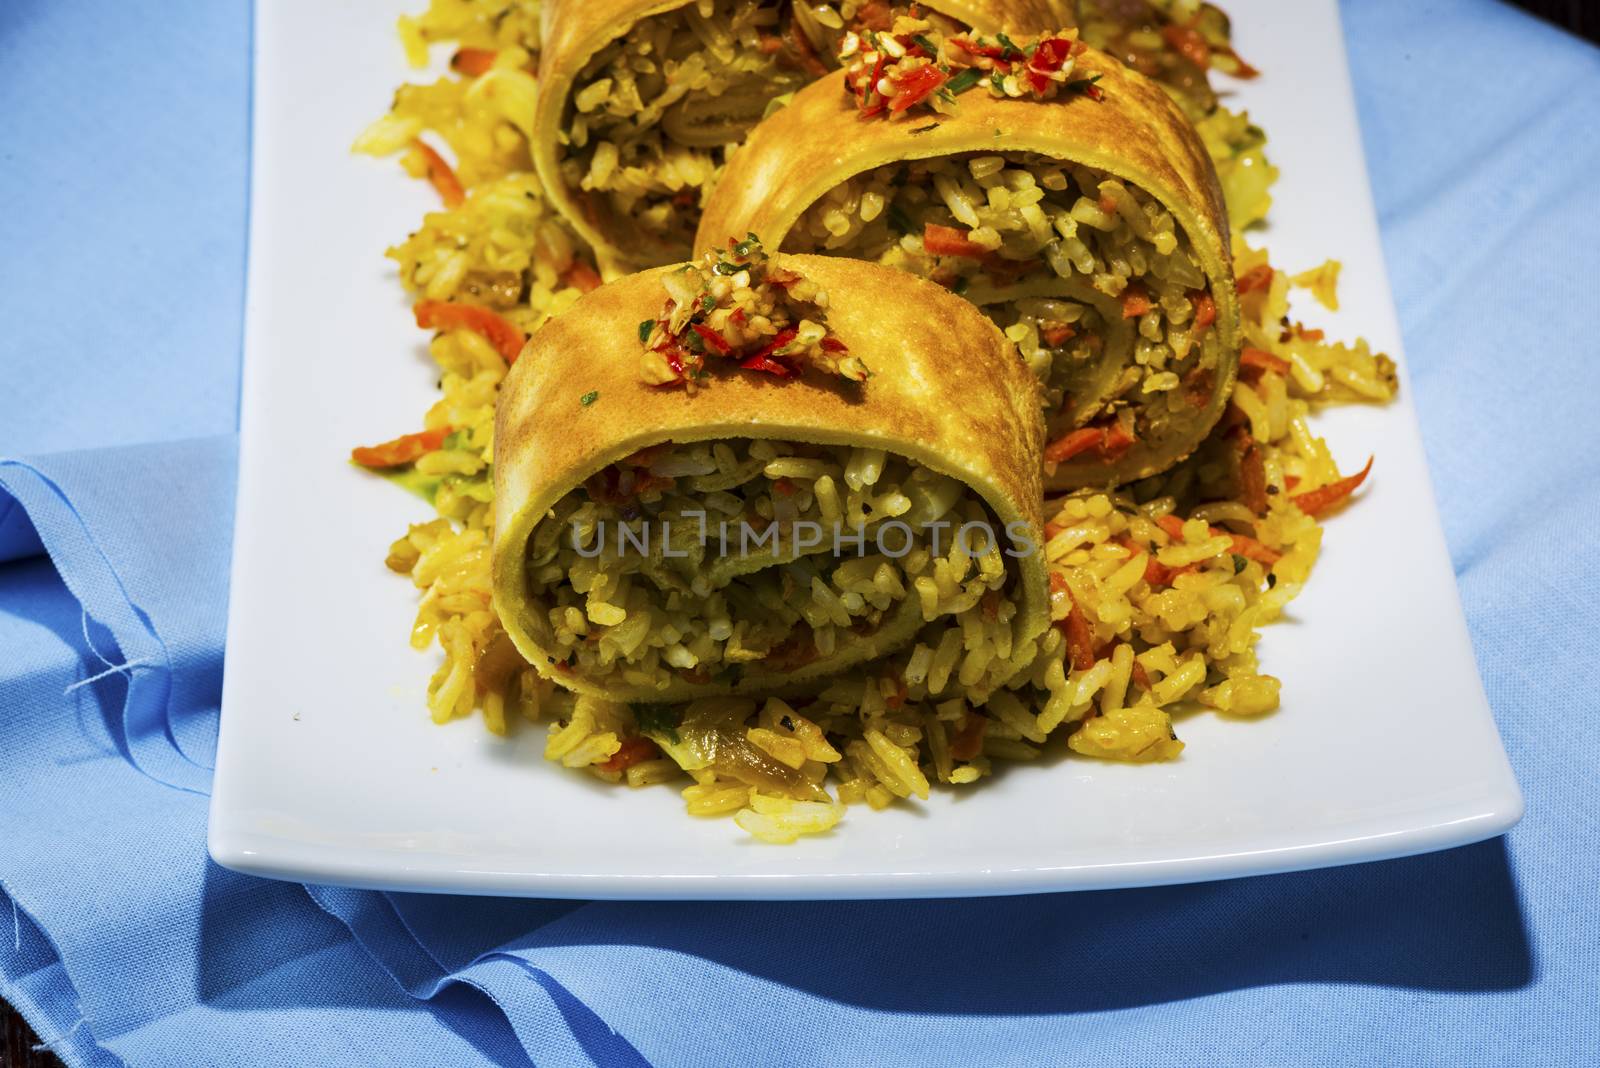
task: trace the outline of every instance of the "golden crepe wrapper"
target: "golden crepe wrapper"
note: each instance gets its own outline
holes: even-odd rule
[[[689,0],[546,0],[541,14],[543,47],[539,61],[539,98],[533,119],[535,136],[531,151],[536,170],[550,200],[595,251],[602,270],[608,278],[636,267],[651,266],[684,258],[690,250],[671,247],[624,220],[612,220],[606,207],[589,207],[588,195],[568,188],[561,175],[561,135],[567,127],[574,82],[593,56],[611,42],[626,35],[640,20],[688,6]],[[1076,0],[933,0],[922,5],[983,32],[1010,31],[1026,34],[1048,32],[1076,24]]]
[[[1226,208],[1211,159],[1193,128],[1159,85],[1092,48],[1077,57],[1073,80],[1100,76],[1101,101],[1076,93],[1051,100],[997,99],[981,86],[959,96],[952,116],[919,109],[901,118],[863,118],[844,88],[842,71],[812,84],[755,129],[729,163],[705,211],[696,239],[697,248],[721,247],[729,236],[755,232],[769,247],[779,248],[805,209],[845,180],[889,163],[967,153],[1030,152],[1100,169],[1144,190],[1164,206],[1190,238],[1216,304],[1221,353],[1205,405],[1173,416],[1165,436],[1137,443],[1112,464],[1091,456],[1062,463],[1045,482],[1050,491],[1118,484],[1163,471],[1191,452],[1217,422],[1232,393],[1241,341],[1240,316],[1233,275]],[[1107,388],[1122,368],[1120,364],[1099,369],[1096,384]],[[1095,396],[1079,398],[1078,423],[1092,419]],[[1108,300],[1086,292],[1077,299]]]
[[[1036,382],[1005,337],[973,306],[931,283],[866,262],[814,256],[777,256],[773,262],[816,281],[827,292],[829,332],[865,361],[873,375],[864,383],[847,382],[810,367],[794,379],[781,380],[720,360],[704,388],[650,387],[640,377],[639,324],[660,314],[665,298],[661,277],[676,265],[625,277],[586,295],[531,337],[505,381],[498,403],[495,445],[494,605],[502,623],[526,660],[569,689],[619,700],[673,701],[733,693],[814,692],[843,667],[884,656],[909,643],[921,624],[891,637],[848,635],[837,654],[788,671],[765,670],[750,661],[738,683],[692,683],[677,676],[663,691],[556,669],[546,607],[531,602],[526,575],[526,545],[533,530],[560,498],[608,465],[659,442],[755,439],[880,448],[962,482],[994,511],[1000,545],[1023,554],[1010,558],[1008,594],[1019,603],[1013,634],[1017,647],[1043,634],[1049,619],[1039,480],[1042,427]],[[1035,542],[1034,552],[1005,534],[1014,522]],[[598,393],[587,406],[579,398]]]

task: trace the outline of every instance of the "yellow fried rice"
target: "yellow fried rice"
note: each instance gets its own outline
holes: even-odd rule
[[[691,815],[728,816],[756,838],[779,843],[833,828],[851,804],[879,808],[981,780],[999,762],[1028,760],[1061,743],[1083,757],[1131,761],[1173,760],[1184,748],[1172,729],[1172,714],[1198,709],[1249,717],[1277,708],[1280,682],[1259,669],[1254,650],[1260,627],[1274,620],[1310,577],[1324,530],[1295,500],[1337,482],[1364,458],[1334,456],[1313,430],[1315,411],[1325,403],[1386,402],[1397,389],[1393,364],[1365,344],[1329,342],[1290,320],[1291,287],[1336,307],[1337,264],[1328,263],[1290,277],[1235,232],[1236,274],[1257,281],[1242,297],[1247,344],[1280,370],[1241,377],[1224,427],[1196,455],[1169,473],[1109,492],[1084,492],[1045,503],[1054,626],[1022,670],[994,676],[973,664],[962,626],[941,627],[894,658],[850,671],[808,702],[715,698],[673,708],[624,705],[560,691],[517,658],[490,608],[489,558],[493,409],[506,361],[493,345],[469,329],[445,329],[430,343],[442,397],[423,417],[424,428],[453,428],[444,446],[417,459],[403,474],[430,497],[437,517],[412,526],[389,550],[388,566],[411,577],[421,595],[411,643],[443,652],[426,697],[434,719],[442,723],[481,712],[488,729],[503,734],[528,721],[548,723],[547,758],[608,781],[637,786],[673,782]],[[487,70],[404,89],[355,147],[374,156],[399,153],[413,175],[425,174],[411,145],[418,136],[436,136],[448,148],[466,197],[457,207],[430,213],[416,232],[389,251],[412,298],[480,304],[527,333],[577,300],[587,254],[544,200],[530,170],[518,102],[532,87],[538,44],[538,0],[434,0],[425,14],[401,19],[401,36],[414,63],[438,43],[495,53]],[[1215,107],[1198,124],[1219,167],[1236,226],[1264,216],[1274,176],[1246,119]],[[1267,493],[1265,514],[1242,503],[1230,439],[1244,429],[1258,449]],[[738,744],[750,766],[785,769],[769,779],[729,776],[704,757],[707,738]],[[1264,550],[1260,558],[1239,551],[1240,539]],[[1092,664],[1079,664],[1077,646],[1094,649]]]

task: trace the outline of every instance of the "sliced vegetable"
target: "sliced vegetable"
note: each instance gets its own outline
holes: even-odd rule
[[[458,73],[472,77],[476,77],[485,73],[492,68],[497,55],[496,51],[482,48],[462,47],[455,52],[450,61],[451,68]]]
[[[931,255],[954,256],[973,258],[981,258],[989,254],[989,248],[972,241],[959,229],[928,222],[925,227],[923,238],[924,249]]]
[[[601,277],[593,267],[582,259],[575,259],[562,276],[562,280],[564,284],[586,293],[598,288],[603,284]]]
[[[623,740],[618,750],[607,760],[599,766],[604,770],[610,772],[622,772],[635,764],[660,757],[662,751],[656,743],[645,737],[631,737]]]
[[[1136,283],[1129,285],[1124,291],[1121,298],[1122,311],[1124,319],[1137,318],[1151,311],[1154,306],[1144,288]]]
[[[454,171],[440,154],[420,138],[413,138],[411,145],[423,158],[426,165],[428,179],[438,193],[447,208],[457,208],[465,201],[465,191]]]
[[[494,312],[480,306],[444,301],[424,300],[417,303],[414,308],[415,321],[420,328],[443,331],[457,329],[471,330],[489,341],[509,364],[514,362],[526,340],[526,335],[518,328]]]
[[[1370,457],[1361,472],[1305,493],[1294,495],[1291,499],[1305,514],[1315,517],[1348,498],[1366,479],[1373,465],[1374,457]]]
[[[413,462],[425,454],[439,450],[452,431],[451,427],[441,427],[415,433],[403,435],[390,441],[374,446],[355,447],[351,453],[352,461],[361,466],[373,469],[391,468]]]

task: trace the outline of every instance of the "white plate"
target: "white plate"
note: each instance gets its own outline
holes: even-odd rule
[[[415,227],[434,194],[388,165],[351,157],[347,146],[403,77],[390,0],[354,5],[282,0],[256,6],[254,153],[241,465],[220,749],[211,811],[210,854],[225,867],[272,877],[388,888],[554,896],[657,898],[785,898],[980,895],[1204,880],[1385,858],[1469,843],[1506,831],[1523,808],[1477,677],[1407,389],[1390,408],[1336,408],[1317,423],[1347,469],[1376,453],[1377,467],[1359,505],[1331,520],[1315,577],[1286,620],[1267,629],[1260,649],[1266,668],[1284,680],[1282,710],[1257,722],[1198,715],[1178,724],[1188,748],[1178,763],[1125,767],[1074,759],[1010,768],[980,788],[881,813],[853,808],[836,832],[784,848],[753,842],[728,821],[689,819],[674,788],[614,789],[541,760],[542,728],[499,741],[474,720],[437,728],[424,712],[423,687],[436,659],[406,646],[415,592],[381,565],[389,540],[429,514],[422,504],[345,464],[351,444],[412,429],[433,397],[433,373],[382,248]],[[1240,50],[1268,72],[1237,94],[1271,135],[1271,154],[1283,171],[1267,241],[1278,264],[1299,271],[1332,254],[1344,260],[1343,312],[1325,324],[1401,356],[1333,0],[1284,5],[1271,0],[1233,0]]]

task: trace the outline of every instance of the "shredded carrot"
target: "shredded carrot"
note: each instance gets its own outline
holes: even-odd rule
[[[1271,266],[1266,264],[1262,264],[1253,268],[1237,279],[1236,286],[1237,293],[1241,295],[1257,290],[1264,290],[1270,287],[1275,272]]]
[[[1068,616],[1057,624],[1062,628],[1067,640],[1068,652],[1073,670],[1086,670],[1093,667],[1095,662],[1095,655],[1092,631],[1085,615],[1074,599]]]
[[[477,77],[487,72],[493,66],[497,53],[493,50],[468,47],[462,47],[455,52],[450,61],[450,67],[458,73],[472,77]]]
[[[1214,299],[1209,292],[1201,291],[1190,295],[1190,300],[1195,312],[1195,326],[1197,330],[1203,331],[1214,323],[1217,317],[1217,311]]]
[[[572,263],[564,273],[561,280],[566,285],[586,293],[598,288],[603,284],[601,277],[591,265],[582,259],[574,259]]]
[[[1044,451],[1044,458],[1047,462],[1058,463],[1063,462],[1083,452],[1099,447],[1104,440],[1105,432],[1099,427],[1085,427],[1071,431],[1056,441],[1048,445]]]
[[[1241,350],[1240,361],[1242,365],[1249,366],[1286,375],[1290,372],[1291,366],[1289,362],[1267,351],[1252,347],[1246,347]]]
[[[453,430],[449,427],[442,427],[404,435],[379,445],[354,448],[351,453],[351,460],[361,466],[374,469],[388,468],[410,463],[426,454],[440,449],[445,439]]]
[[[1051,571],[1049,574],[1049,587],[1052,593],[1061,592],[1066,592],[1069,588],[1067,580],[1064,574],[1058,571]],[[1046,538],[1051,537],[1048,526],[1046,527]]]
[[[898,709],[904,706],[908,693],[908,686],[902,677],[901,679],[894,679],[896,688],[895,692],[885,697],[885,705],[891,709]]]
[[[1044,327],[1041,333],[1046,344],[1053,348],[1060,347],[1063,343],[1076,335],[1076,331],[1070,324],[1062,323],[1052,323],[1051,325]]]
[[[604,770],[610,772],[621,772],[638,763],[658,757],[661,752],[658,746],[650,739],[642,736],[624,739],[619,748],[611,757],[599,766]]]
[[[420,138],[413,138],[411,144],[422,156],[426,164],[428,179],[440,196],[446,207],[453,208],[460,206],[465,201],[465,191],[453,170],[440,154]]]
[[[1104,462],[1110,462],[1118,458],[1130,447],[1135,444],[1137,439],[1120,420],[1114,420],[1104,431],[1100,449]]]
[[[1256,515],[1265,515],[1268,509],[1267,478],[1263,452],[1247,429],[1240,427],[1238,441],[1239,449],[1240,501]]]
[[[1146,670],[1142,664],[1135,660],[1131,669],[1131,681],[1138,687],[1149,692],[1152,687],[1151,681]]]
[[[795,493],[797,488],[795,484],[787,478],[779,478],[773,482],[773,489],[779,494],[786,497],[791,496]]]
[[[1128,286],[1121,298],[1122,310],[1124,319],[1140,317],[1150,311],[1154,306],[1142,286],[1135,284]]]
[[[1161,34],[1170,47],[1192,63],[1203,69],[1209,67],[1211,60],[1210,49],[1202,35],[1191,26],[1169,24],[1162,27]]]
[[[490,310],[479,306],[446,301],[424,300],[417,303],[414,308],[415,321],[420,328],[439,330],[467,329],[479,334],[489,341],[509,364],[514,362],[527,338],[520,329]]]
[[[1109,215],[1113,215],[1117,214],[1117,203],[1115,199],[1108,194],[1103,194],[1099,199],[1098,206],[1102,212]]]
[[[1357,474],[1340,479],[1328,485],[1291,497],[1292,501],[1308,516],[1317,516],[1346,499],[1365,481],[1373,465],[1374,458],[1369,456],[1366,466]]]
[[[1262,374],[1269,372],[1287,376],[1292,368],[1289,362],[1267,351],[1252,347],[1245,347],[1240,354],[1241,373],[1250,380],[1258,380]]]
[[[1233,533],[1211,525],[1209,531],[1212,536],[1229,536],[1232,542],[1230,551],[1234,554],[1258,561],[1269,568],[1281,558],[1282,554],[1253,538]],[[1170,514],[1157,520],[1157,525],[1176,542],[1182,543],[1184,521],[1180,518]]]
[[[974,258],[981,258],[989,254],[989,249],[972,241],[960,229],[936,224],[930,223],[925,226],[923,238],[924,248],[930,255],[955,256]]]
[[[977,757],[982,752],[982,743],[988,722],[987,718],[967,709],[960,731],[950,741],[950,755],[954,760],[969,761]]]
[[[1258,561],[1270,569],[1284,554],[1265,545],[1256,539],[1243,535],[1233,534],[1213,528],[1213,533],[1229,534],[1232,540],[1231,553]]]
[[[1302,324],[1296,323],[1294,329],[1294,334],[1303,340],[1313,342],[1321,342],[1325,337],[1325,331],[1321,329],[1311,329],[1305,328]]]
[[[1063,530],[1067,529],[1065,525],[1053,522],[1048,522],[1044,524],[1043,531],[1044,536],[1047,541]],[[1052,581],[1056,574],[1052,573]]]

